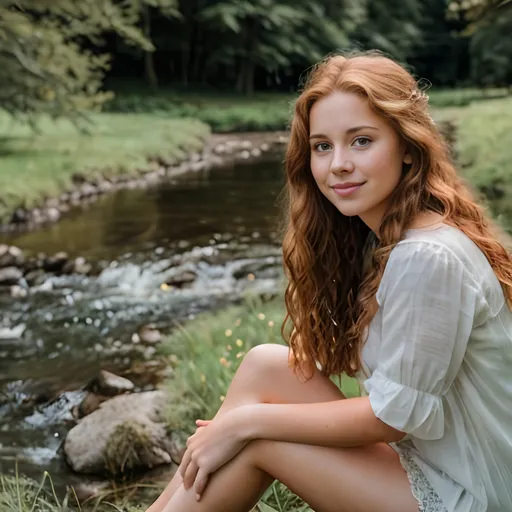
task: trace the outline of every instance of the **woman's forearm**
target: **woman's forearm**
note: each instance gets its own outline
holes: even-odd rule
[[[327,446],[337,446],[341,447],[360,446],[380,442],[396,442],[403,438],[405,434],[385,424],[375,416],[368,397],[360,397],[329,402],[309,404],[259,404],[244,406],[243,425],[244,436],[250,439],[264,439]]]

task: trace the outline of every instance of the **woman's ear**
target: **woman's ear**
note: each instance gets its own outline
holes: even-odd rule
[[[412,164],[413,158],[412,160],[412,155],[406,150],[404,154],[403,162],[406,164]]]

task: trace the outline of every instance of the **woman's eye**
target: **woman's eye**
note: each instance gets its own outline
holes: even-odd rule
[[[364,147],[368,146],[371,142],[371,141],[369,138],[365,137],[358,137],[354,140],[353,145],[355,145],[357,147]]]
[[[315,150],[319,151],[320,152],[328,151],[330,148],[330,144],[326,143],[319,143],[315,145]]]

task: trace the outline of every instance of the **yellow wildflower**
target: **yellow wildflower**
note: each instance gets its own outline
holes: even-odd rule
[[[222,403],[225,399],[225,396],[223,395],[220,396],[220,400]]]
[[[236,355],[236,357],[237,359],[243,357],[245,354],[245,352],[241,351],[243,352],[238,352]]]
[[[258,319],[263,320],[265,319],[265,315],[262,313],[260,313],[257,315]]]
[[[228,344],[226,347],[227,350],[230,351],[232,350],[232,346]]]
[[[270,320],[268,323],[268,326],[272,328],[274,325],[274,321]]]
[[[231,329],[227,329],[225,332],[225,336],[228,337],[232,336],[232,331]]]
[[[243,341],[241,339],[237,339],[236,341],[236,345],[239,347],[241,347],[243,345]]]
[[[203,373],[200,378],[202,384],[203,382],[203,385],[206,381],[206,377]]]

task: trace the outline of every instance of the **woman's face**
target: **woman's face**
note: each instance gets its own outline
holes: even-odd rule
[[[411,163],[411,159],[405,150],[405,146],[396,132],[384,118],[372,111],[366,99],[356,94],[336,91],[314,103],[310,113],[310,123],[311,171],[320,190],[325,196],[344,216],[358,216],[376,233],[389,203],[390,196],[400,180],[404,163]]]

